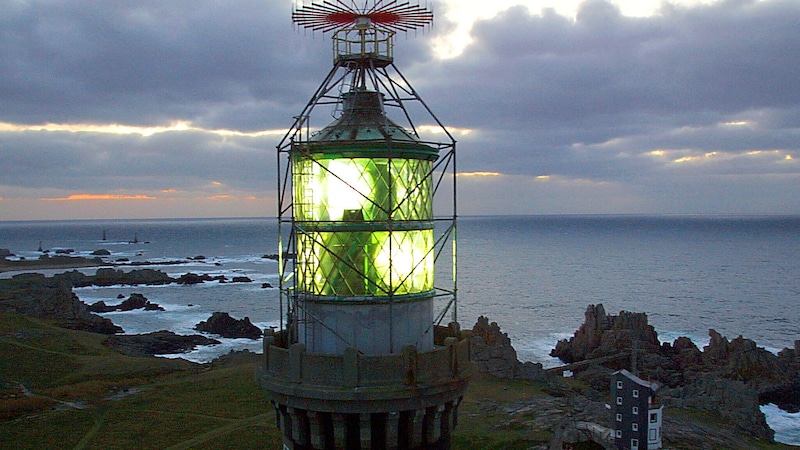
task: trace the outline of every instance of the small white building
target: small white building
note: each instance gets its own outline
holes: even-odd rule
[[[663,406],[657,401],[656,394],[660,386],[656,383],[646,381],[625,370],[621,370],[613,373],[611,377],[610,400],[610,405],[612,413],[612,428],[614,432],[614,441],[618,449],[631,450],[645,450],[660,449],[662,445],[662,420]]]

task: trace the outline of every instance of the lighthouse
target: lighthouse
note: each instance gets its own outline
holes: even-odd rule
[[[474,369],[469,357],[469,342],[462,336],[457,320],[455,140],[393,63],[394,35],[430,25],[434,17],[428,8],[404,2],[375,0],[364,3],[326,0],[295,8],[292,17],[297,26],[332,35],[333,67],[277,147],[281,328],[264,337],[264,359],[256,374],[275,410],[286,449],[447,449],[457,421],[458,405]]]

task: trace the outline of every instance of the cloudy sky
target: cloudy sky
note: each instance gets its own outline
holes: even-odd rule
[[[433,2],[436,17],[433,29],[398,37],[395,63],[458,140],[459,214],[683,213],[688,214],[800,214],[800,3],[796,0],[752,0],[659,2],[454,0]],[[291,26],[292,0],[142,0],[136,1],[0,0],[0,220],[165,217],[275,216],[275,146],[331,67],[329,36],[298,31]]]

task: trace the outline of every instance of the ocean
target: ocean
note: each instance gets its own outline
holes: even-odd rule
[[[608,313],[616,314],[621,310],[646,313],[664,343],[686,335],[700,347],[707,344],[710,327],[731,339],[741,335],[773,352],[792,346],[800,336],[800,216],[565,216],[516,216],[462,217],[458,218],[458,319],[463,328],[471,328],[478,316],[485,315],[507,332],[521,360],[537,361],[549,367],[559,363],[547,355],[559,339],[570,337],[583,321],[587,305],[602,303]],[[139,311],[103,314],[130,334],[168,329],[181,334],[194,333],[193,326],[216,311],[224,311],[236,318],[248,317],[259,327],[279,326],[278,289],[262,288],[262,282],[278,286],[277,263],[262,256],[277,252],[277,220],[268,218],[241,219],[118,220],[46,222],[0,222],[0,247],[27,259],[38,259],[41,249],[73,249],[73,255],[87,256],[101,248],[111,251],[113,260],[181,261],[177,264],[155,267],[175,277],[188,272],[251,277],[252,283],[209,283],[187,286],[81,288],[74,291],[85,302],[119,303],[117,296],[136,292],[163,306],[167,311]],[[800,445],[800,418],[767,405],[763,409],[780,442]],[[223,339],[219,346],[200,348],[182,357],[202,363],[232,349],[260,350],[260,342],[243,339]],[[79,269],[92,275],[96,269]]]

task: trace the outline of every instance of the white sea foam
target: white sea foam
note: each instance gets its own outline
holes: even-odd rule
[[[759,407],[766,418],[767,423],[771,429],[775,430],[775,441],[781,443],[791,445],[800,446],[800,412],[796,413],[790,413],[783,410],[773,404],[770,404]]]
[[[172,359],[182,358],[195,363],[208,363],[215,359],[232,351],[248,350],[254,353],[263,354],[262,339],[230,339],[220,338],[209,334],[208,337],[219,340],[221,344],[202,346],[198,346],[193,350],[185,353],[156,355],[154,356]]]

